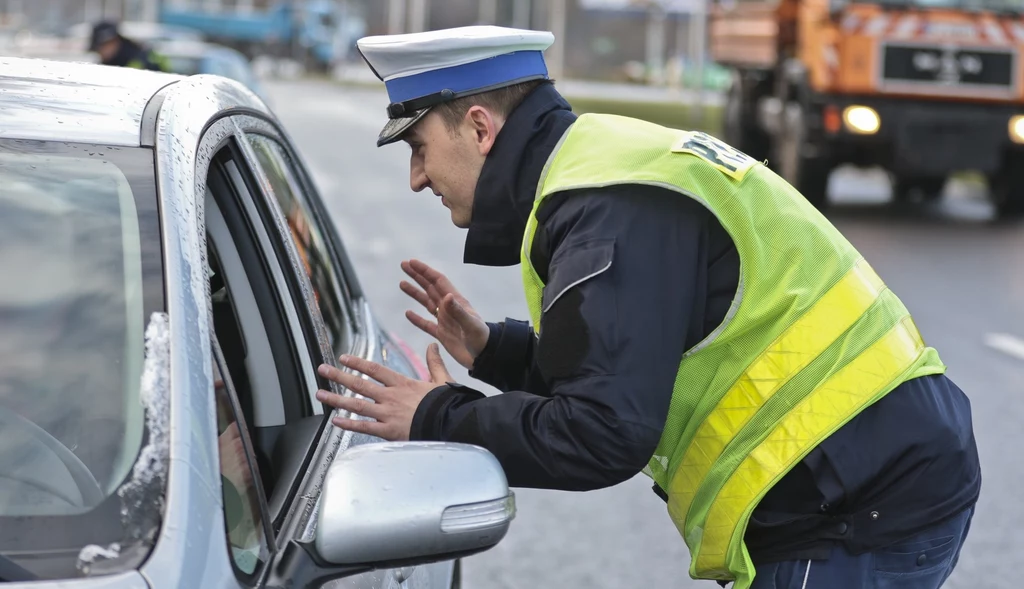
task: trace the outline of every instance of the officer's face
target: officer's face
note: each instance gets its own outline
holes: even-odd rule
[[[476,186],[484,161],[492,146],[502,122],[482,107],[474,106],[469,111],[459,127],[452,132],[437,112],[430,112],[403,137],[412,149],[410,165],[410,186],[415,193],[429,188],[451,212],[452,221],[457,227],[468,228],[472,217],[473,202]]]
[[[103,43],[97,48],[97,52],[103,62],[107,62],[113,59],[117,54],[120,48],[120,41],[115,38]]]

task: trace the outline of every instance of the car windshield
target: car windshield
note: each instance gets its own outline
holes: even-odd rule
[[[230,54],[210,52],[203,57],[197,57],[174,54],[173,52],[164,52],[173,72],[184,75],[209,74],[217,75],[235,80],[249,87],[254,86],[254,80],[247,62],[242,58]]]
[[[188,76],[204,73],[202,70],[202,63],[200,58],[170,54],[166,54],[165,56],[169,63],[172,72],[175,73]]]
[[[251,86],[253,81],[250,72],[248,64],[241,58],[237,58],[229,54],[212,54],[208,59],[208,65],[209,73],[226,77],[237,81],[247,86]]]
[[[140,501],[134,466],[148,439],[147,416],[140,395],[148,317],[164,307],[153,156],[150,150],[49,142],[1,140],[0,145],[0,326],[0,544],[0,555],[39,578],[76,577],[79,555],[122,555],[108,561],[115,570],[119,562],[138,558],[145,545],[135,541],[158,523],[161,487]]]

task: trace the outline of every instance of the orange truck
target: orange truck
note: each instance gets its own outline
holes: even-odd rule
[[[709,49],[713,60],[732,69],[733,75],[723,111],[723,140],[772,167],[819,207],[825,205],[829,174],[839,165],[881,166],[890,172],[895,200],[936,199],[951,172],[978,171],[988,179],[991,197],[1000,216],[1024,215],[1024,63],[1020,60],[1024,42],[1024,7],[1011,0],[739,0],[718,0],[709,10]]]

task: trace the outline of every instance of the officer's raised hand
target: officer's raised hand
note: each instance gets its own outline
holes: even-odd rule
[[[476,358],[483,350],[489,337],[489,328],[469,303],[454,287],[445,275],[419,260],[402,262],[402,270],[418,284],[419,288],[406,281],[400,283],[401,290],[421,304],[437,319],[436,323],[424,318],[412,311],[407,311],[406,315],[410,322],[439,341],[458,363],[470,370]]]
[[[443,363],[437,343],[428,347],[426,358],[430,375],[430,381],[421,381],[409,378],[379,364],[356,357],[342,355],[338,361],[344,366],[368,376],[371,380],[364,379],[359,375],[348,373],[327,364],[322,364],[318,370],[320,375],[341,385],[350,390],[371,400],[346,397],[323,390],[317,392],[317,399],[330,406],[377,420],[369,421],[336,417],[331,421],[337,427],[382,438],[389,441],[403,441],[409,439],[411,425],[417,408],[422,400],[430,391],[453,380]]]

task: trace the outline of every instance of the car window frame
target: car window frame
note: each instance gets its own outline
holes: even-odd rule
[[[287,188],[308,220],[319,234],[325,251],[319,253],[327,258],[322,261],[333,275],[326,277],[329,283],[323,290],[330,289],[329,295],[337,300],[340,307],[338,319],[342,324],[343,333],[339,334],[342,344],[332,348],[333,354],[351,353],[357,331],[357,326],[351,303],[348,298],[346,285],[323,225],[317,217],[309,195],[304,191],[295,162],[288,155],[287,148],[277,139],[263,134],[251,133],[244,133],[247,146],[252,150],[254,161],[259,168],[256,172],[260,178],[261,186],[267,187],[265,197],[269,200],[273,200],[283,220],[284,212],[277,196],[273,194],[273,185],[266,170],[256,154],[258,149],[253,145],[253,139],[267,142],[273,152],[270,156],[287,168],[279,180],[287,184]],[[321,306],[325,292],[319,291],[320,301],[314,301],[320,319],[326,328],[325,311]],[[293,242],[297,239],[291,231],[284,236]],[[313,286],[313,278],[309,274],[307,269],[310,285]]]
[[[207,187],[212,167],[218,164],[218,159],[228,159],[234,167],[234,173],[227,175],[227,181],[232,184],[232,189],[245,195],[235,199],[243,201],[235,206],[234,214],[243,217],[250,235],[259,234],[250,239],[252,253],[259,256],[271,276],[265,289],[271,290],[279,305],[288,311],[289,318],[286,322],[288,343],[275,342],[279,345],[289,345],[293,369],[302,375],[303,387],[313,399],[318,388],[338,389],[321,380],[310,360],[315,352],[310,349],[307,329],[303,324],[308,316],[308,308],[304,311],[304,302],[298,299],[291,290],[285,275],[291,273],[286,265],[281,263],[271,243],[273,232],[264,227],[258,204],[263,198],[247,160],[239,149],[246,143],[231,118],[227,115],[209,128],[217,132],[214,140],[207,141],[205,137],[200,151],[205,152],[204,163],[197,167],[197,173],[203,174],[202,187]],[[329,423],[322,404],[318,401],[312,405],[312,415],[298,419],[296,424],[316,417],[319,428],[302,452],[300,473],[281,495],[277,489],[268,499],[275,537],[280,545],[290,535],[288,522],[300,501],[299,492],[306,484],[306,470],[310,469],[325,436],[324,431]],[[223,204],[218,204],[220,211],[227,214]]]
[[[326,209],[324,200],[312,178],[305,161],[295,148],[294,143],[286,131],[274,122],[261,117],[238,115],[237,119],[243,135],[259,135],[269,138],[281,146],[290,161],[292,170],[301,186],[301,191],[314,218],[324,237],[342,287],[347,310],[361,333],[365,333],[367,327],[362,320],[362,302],[365,296],[342,238],[330,214]]]
[[[302,403],[297,412],[295,407],[285,409],[286,421],[290,422],[314,414],[320,414],[317,410],[320,403],[315,400],[315,391],[318,384],[316,374],[305,366],[304,359],[308,354],[304,333],[295,327],[302,309],[290,299],[284,300],[280,295],[286,282],[284,275],[285,271],[267,254],[266,245],[270,238],[260,224],[252,221],[255,210],[253,180],[246,177],[245,170],[240,167],[237,147],[240,143],[236,135],[230,134],[215,148],[206,171],[203,185],[208,186],[209,173],[216,166],[223,166],[224,179],[233,191],[236,202],[227,206],[218,201],[220,212],[226,217],[238,216],[234,223],[244,223],[250,243],[255,246],[249,254],[254,255],[259,261],[250,260],[250,264],[260,263],[272,287],[273,301],[264,304],[271,305],[284,327],[285,342],[271,334],[268,340],[275,352],[273,356],[290,359],[290,372],[298,375],[303,387],[313,393],[301,398]],[[239,237],[233,233],[233,240],[237,245]],[[280,368],[277,373],[289,372]],[[225,164],[224,158],[231,160]],[[261,313],[267,312],[262,307]],[[215,201],[220,197],[214,195]],[[250,275],[250,286],[253,279]],[[234,152],[226,155],[226,151]]]
[[[293,296],[304,301],[308,319],[304,326],[314,332],[322,345],[320,356],[310,356],[310,362],[338,365],[327,342],[326,327],[314,298],[309,276],[302,267],[296,246],[276,197],[264,188],[270,185],[256,157],[255,150],[245,136],[262,135],[277,143],[290,161],[291,172],[300,183],[299,191],[321,231],[336,274],[348,293],[342,293],[356,334],[350,344],[352,355],[368,359],[378,353],[378,327],[374,322],[333,223],[311,181],[308,171],[288,137],[271,122],[249,114],[235,116],[243,137],[239,141],[247,157],[250,173],[256,176],[269,226],[274,224],[276,246],[280,248],[283,265],[290,264],[295,282]],[[294,567],[319,566],[312,554],[304,553],[315,541],[315,534],[322,497],[323,482],[335,456],[357,444],[383,440],[336,427],[328,421],[315,442],[311,464],[301,484],[303,492],[297,496],[280,531],[281,549],[272,575],[285,574]],[[324,378],[324,388],[349,397],[356,396],[353,392]],[[409,576],[416,567],[405,567],[401,569],[387,569],[390,579],[400,579]],[[351,574],[367,573],[366,582],[379,583],[382,574],[366,572],[357,567]],[[361,420],[368,418],[329,408],[328,417],[336,415]]]
[[[267,236],[263,255],[289,278],[280,277],[274,282],[277,291],[290,299],[300,318],[290,326],[306,337],[305,353],[297,361],[304,364],[302,368],[312,373],[321,388],[340,394],[351,394],[341,386],[318,375],[314,370],[319,363],[338,364],[327,344],[326,330],[312,297],[312,289],[305,271],[297,272],[299,258],[275,197],[267,194],[261,188],[260,168],[251,147],[242,132],[237,115],[226,116],[234,130],[221,143],[231,142],[236,151],[234,156],[240,177],[246,182],[251,197],[246,215],[252,225]],[[354,434],[334,427],[328,419],[340,412],[318,402],[322,425],[305,449],[303,471],[296,481],[297,492],[290,494],[284,504],[272,500],[271,511],[280,545],[287,538],[299,539],[315,521],[315,509],[319,503],[319,490],[334,455],[344,447]],[[352,353],[363,357],[369,345],[363,334],[357,333],[352,343]],[[211,146],[210,151],[219,153],[223,146]],[[281,508],[275,512],[275,505]]]
[[[315,529],[323,480],[335,456],[351,445],[354,437],[362,435],[335,427],[327,421],[328,425],[321,431],[312,448],[310,465],[301,483],[301,487],[307,493],[295,497],[279,533],[288,533],[294,542],[305,543],[310,542]],[[309,177],[286,135],[274,132],[277,127],[266,120],[248,113],[234,115],[241,137],[238,141],[246,158],[250,174],[256,174],[265,213],[276,227],[275,241],[280,253],[284,258],[281,263],[295,269],[301,268],[299,256],[276,198],[261,188],[267,184],[252,147],[244,137],[248,133],[269,130],[293,156],[298,177],[305,183]],[[338,249],[337,235],[330,226],[325,238],[335,254],[334,262],[345,267],[336,267],[352,294],[352,316],[355,320],[356,335],[351,344],[351,355],[366,358],[375,351],[375,327],[371,322],[364,324],[362,320],[367,317],[366,303],[353,276],[350,263],[344,255],[344,249]],[[326,328],[312,294],[312,287],[305,270],[292,273],[295,282],[292,293],[295,298],[304,302],[306,319],[303,325],[321,345],[318,356],[309,355],[310,363],[339,366],[327,342]],[[352,392],[338,384],[321,377],[322,388],[346,396],[353,396]],[[321,222],[327,214],[320,206],[319,194],[314,193],[310,206]],[[325,419],[338,415],[355,419],[366,419],[350,413],[325,406]]]
[[[270,567],[275,560],[279,550],[266,495],[260,482],[261,478],[254,450],[254,443],[249,434],[248,426],[220,345],[215,333],[211,329],[210,340],[211,362],[215,364],[222,377],[227,397],[230,403],[230,409],[237,424],[246,456],[248,469],[255,482],[253,486],[256,490],[259,515],[262,524],[261,533],[264,542],[265,558],[259,561],[259,566],[251,573],[246,573],[240,569],[231,552],[231,542],[227,527],[227,519],[222,498],[221,511],[225,523],[224,535],[225,545],[229,558],[231,567],[237,580],[248,586],[261,586],[263,580],[270,571]],[[217,472],[223,476],[223,465],[219,465]],[[215,408],[217,390],[213,390]],[[218,481],[223,495],[223,481]]]
[[[315,397],[315,392],[319,386],[321,377],[308,365],[307,358],[312,357],[311,343],[316,348],[316,342],[311,342],[307,331],[302,324],[306,303],[295,298],[290,287],[291,266],[283,262],[277,254],[278,237],[274,231],[268,230],[263,221],[265,208],[263,192],[259,185],[260,180],[254,176],[248,157],[243,154],[245,145],[242,137],[234,133],[216,150],[217,154],[212,158],[211,163],[219,157],[231,157],[226,179],[238,193],[243,208],[237,212],[244,216],[257,251],[264,266],[268,271],[281,313],[284,317],[291,346],[292,361],[297,366],[308,394],[302,400],[307,401],[314,415],[322,415],[322,405]],[[225,149],[231,149],[231,156],[225,156]]]

